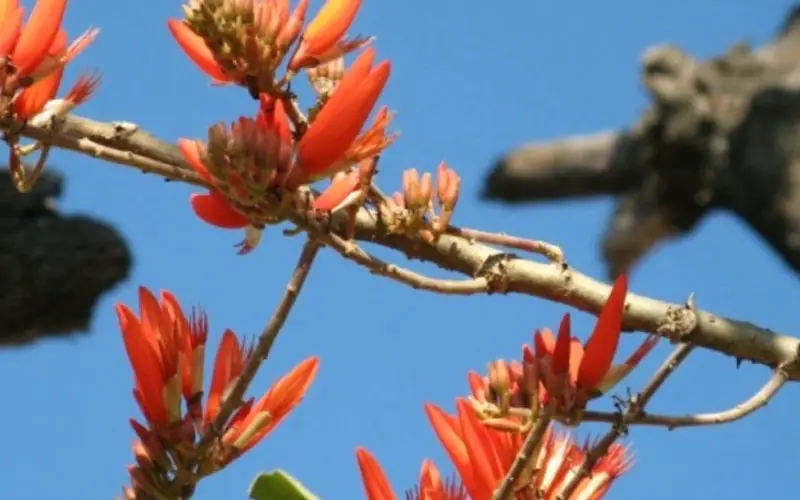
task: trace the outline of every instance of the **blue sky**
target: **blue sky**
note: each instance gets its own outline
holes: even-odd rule
[[[562,246],[572,264],[593,277],[603,276],[597,243],[612,207],[609,201],[574,202],[523,208],[492,206],[476,201],[480,183],[491,160],[506,149],[526,141],[619,127],[631,123],[648,103],[638,81],[639,56],[648,45],[674,41],[696,56],[711,56],[744,37],[757,45],[770,40],[790,1],[728,2],[709,0],[671,4],[655,0],[601,2],[509,1],[494,5],[476,0],[431,2],[366,0],[353,32],[377,35],[378,56],[393,60],[393,74],[382,100],[398,111],[395,126],[403,135],[382,161],[381,185],[386,191],[398,188],[403,168],[433,169],[444,158],[463,175],[463,195],[455,223],[549,240]],[[51,161],[68,176],[63,210],[97,215],[118,225],[132,243],[137,260],[133,277],[101,302],[90,335],[73,340],[48,342],[29,349],[0,352],[3,405],[0,428],[5,429],[0,465],[0,491],[4,498],[100,499],[115,496],[125,482],[133,435],[126,420],[139,414],[131,396],[132,377],[113,311],[115,301],[134,304],[137,285],[171,289],[185,305],[202,304],[210,314],[212,346],[228,326],[244,336],[260,332],[282,290],[302,241],[271,231],[255,254],[236,257],[233,247],[241,235],[208,227],[192,216],[187,199],[193,189],[61,151]],[[259,393],[292,366],[313,353],[323,359],[318,378],[302,405],[274,434],[230,468],[202,482],[195,499],[244,498],[253,474],[281,466],[327,500],[363,497],[354,455],[356,445],[367,446],[380,459],[398,492],[414,484],[422,458],[430,457],[446,471],[451,468],[421,409],[425,401],[453,410],[453,398],[466,392],[466,373],[497,357],[514,358],[535,327],[555,326],[567,307],[530,297],[441,297],[413,291],[370,274],[326,250],[319,260],[271,357],[252,386]],[[240,90],[215,88],[181,53],[166,29],[166,18],[181,14],[179,0],[125,2],[73,1],[65,24],[73,37],[90,25],[103,29],[97,42],[69,68],[70,81],[85,68],[101,68],[104,78],[100,92],[80,112],[98,119],[134,121],[167,140],[203,136],[209,124],[254,112],[254,103]],[[791,386],[755,416],[725,427],[683,430],[635,429],[630,437],[637,454],[637,466],[617,483],[608,498],[657,500],[673,498],[786,498],[800,486],[794,465],[800,458],[800,434],[797,420],[798,393]],[[694,291],[699,307],[787,332],[800,330],[799,282],[743,224],[726,214],[708,218],[693,236],[659,249],[632,277],[632,291],[678,302]],[[770,375],[764,367],[736,367],[731,359],[705,352],[694,354],[653,401],[652,410],[678,412],[722,410],[750,396]],[[662,344],[628,381],[637,388],[669,351]],[[575,312],[575,331],[586,334],[593,318]],[[626,339],[623,349],[630,350],[642,337]]]

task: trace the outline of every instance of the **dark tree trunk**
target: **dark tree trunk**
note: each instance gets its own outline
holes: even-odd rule
[[[707,61],[697,61],[674,46],[651,47],[644,55],[642,79],[654,102],[637,123],[627,130],[522,147],[501,158],[488,175],[484,188],[484,199],[513,203],[532,202],[572,197],[611,195],[619,199],[601,246],[611,277],[632,268],[658,242],[690,232],[706,214],[715,209],[730,210],[747,222],[790,267],[800,274],[800,6],[795,6],[789,13],[779,34],[771,44],[754,51],[743,43],[732,46],[726,54]]]

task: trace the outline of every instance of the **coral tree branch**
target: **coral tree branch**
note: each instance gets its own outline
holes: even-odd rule
[[[444,234],[433,244],[386,233],[375,214],[362,208],[356,219],[356,238],[400,251],[411,257],[434,263],[441,268],[458,272],[473,279],[484,278],[489,280],[490,286],[484,288],[466,280],[474,293],[498,292],[527,294],[562,303],[593,314],[599,313],[610,291],[609,286],[580,273],[566,264],[536,262],[505,253],[498,249],[463,238]],[[130,123],[120,122],[105,123],[71,115],[50,126],[34,127],[8,120],[0,122],[1,128],[60,147],[171,179],[195,185],[205,185],[183,160],[176,146],[159,139]],[[800,367],[793,362],[800,346],[800,338],[775,333],[747,322],[721,317],[708,312],[696,311],[696,328],[682,340],[695,345],[773,368],[788,363],[785,369],[789,380],[800,380]],[[673,313],[684,306],[628,294],[623,328],[673,336],[672,331],[680,328],[673,324]],[[336,214],[330,227],[338,236],[346,235],[346,216]],[[293,221],[306,228],[310,221],[298,214]]]
[[[281,330],[300,292],[311,269],[312,264],[319,251],[320,244],[313,240],[309,240],[304,246],[292,276],[286,287],[285,293],[264,330],[261,334],[251,355],[240,376],[222,403],[220,410],[209,431],[202,437],[198,447],[198,455],[202,457],[203,451],[213,444],[214,439],[234,412],[241,404],[244,395],[262,363],[266,360],[277,337]]]

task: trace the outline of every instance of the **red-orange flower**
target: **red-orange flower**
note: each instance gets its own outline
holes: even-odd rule
[[[242,117],[228,129],[223,123],[210,127],[207,142],[179,138],[178,145],[187,162],[212,187],[209,193],[192,195],[191,200],[192,207],[198,217],[211,225],[227,229],[244,227],[250,222],[245,212],[236,207],[257,207],[266,193],[281,184],[283,178],[290,170],[292,151],[292,133],[282,101],[262,95],[261,101],[262,105],[256,119]]]
[[[457,470],[472,500],[490,500],[496,488],[500,485],[520,450],[526,434],[501,431],[485,426],[467,401],[460,399],[457,403],[457,415],[450,415],[433,405],[426,405],[425,409],[434,430]],[[535,467],[519,478],[515,488],[517,500],[555,499],[583,462],[585,450],[575,444],[568,434],[558,434],[549,427],[534,462]],[[582,480],[571,499],[601,499],[616,479],[630,468],[631,460],[626,449],[615,443],[593,468],[589,476]]]
[[[68,0],[38,0],[35,5],[27,22],[23,24],[24,8],[20,6],[19,0],[3,0],[0,5],[0,56],[9,56],[16,71],[20,76],[29,78],[35,81],[43,78],[62,67],[80,53],[95,37],[99,30],[88,30],[70,45],[66,45],[66,37],[61,28]],[[58,39],[63,36],[63,41]]]
[[[325,4],[305,30],[302,35],[300,44],[290,60],[287,68],[291,71],[296,71],[304,67],[309,68],[331,61],[370,43],[371,39],[359,37],[349,40],[344,38],[347,31],[352,24],[361,6],[361,0],[327,0]]]
[[[224,0],[220,2],[190,2],[184,9],[187,15],[186,20],[170,19],[167,24],[170,32],[190,59],[217,83],[235,83],[246,86],[248,76],[268,85],[272,85],[273,73],[283,59],[290,46],[297,40],[303,25],[308,6],[308,0],[302,0],[290,14],[289,0],[257,0],[246,2],[238,0]],[[259,79],[265,77],[270,81],[263,82]]]
[[[374,155],[387,145],[382,138],[382,132],[388,124],[389,115],[385,110],[373,126],[377,131],[368,131],[364,136],[369,146],[377,145],[379,147],[368,147],[364,144],[355,143],[361,129],[368,118],[389,78],[391,70],[390,61],[384,61],[373,67],[375,56],[374,50],[368,49],[361,54],[351,66],[298,145],[297,150],[297,162],[286,184],[291,187],[328,177],[353,163]]]
[[[246,401],[233,416],[222,438],[223,443],[234,451],[221,459],[221,465],[227,464],[254,446],[276,427],[301,401],[315,378],[319,365],[317,357],[310,357],[296,366],[287,374],[274,383],[267,393],[257,401],[253,398]],[[248,348],[240,345],[232,332],[228,331],[224,336],[217,354],[205,416],[206,426],[210,426],[220,409],[222,398],[240,376],[251,354]]]
[[[150,428],[146,428],[134,420],[133,425],[145,450],[158,457],[161,444],[157,437],[167,438],[166,443],[194,444],[195,430],[207,432],[219,414],[224,398],[241,375],[250,358],[252,350],[241,344],[232,331],[227,330],[223,335],[216,355],[206,407],[202,409],[205,344],[207,338],[208,320],[201,310],[187,319],[175,297],[168,291],[161,292],[159,301],[148,289],[141,287],[139,291],[140,311],[138,316],[125,304],[117,304],[116,308],[127,353],[134,371],[135,381],[134,395]],[[215,450],[214,467],[223,467],[254,446],[281,422],[301,401],[314,379],[318,366],[318,358],[312,357],[302,362],[281,378],[257,402],[252,398],[246,401],[224,425],[222,432],[223,447]],[[182,411],[182,398],[187,411]]]
[[[406,492],[406,500],[467,500],[466,492],[462,484],[454,480],[447,480],[443,481],[440,473],[431,460],[424,460],[421,467],[419,483],[414,489]],[[396,500],[396,497],[386,476],[380,465],[371,453],[363,447],[358,447],[356,453],[357,459],[366,494],[368,500]]]
[[[140,310],[139,317],[125,304],[117,304],[116,309],[125,345],[135,376],[135,386],[134,395],[147,421],[156,428],[164,430],[181,421],[181,403],[180,398],[182,389],[180,363],[181,350],[185,344],[184,336],[196,335],[200,338],[205,339],[205,332],[199,331],[191,333],[188,329],[188,323],[174,296],[167,291],[161,292],[161,302],[146,288],[140,286],[139,293]]]
[[[230,70],[227,72],[219,65],[214,54],[208,46],[203,38],[197,35],[183,20],[173,18],[168,20],[167,24],[172,35],[188,57],[217,84],[230,83],[240,83],[243,79],[243,75],[237,74]]]
[[[480,402],[489,402],[499,406],[503,412],[509,407],[530,409],[537,398],[540,403],[556,402],[557,418],[568,423],[573,421],[585,407],[588,401],[606,393],[632,371],[657,343],[658,336],[649,336],[624,363],[616,365],[611,364],[618,345],[621,328],[621,319],[627,286],[625,277],[621,277],[616,281],[608,300],[601,313],[592,335],[584,348],[578,339],[571,337],[569,315],[565,315],[562,321],[557,341],[548,329],[538,330],[535,334],[535,347],[525,344],[521,361],[508,362],[500,360],[490,363],[487,375],[481,376],[474,372],[469,373],[469,382],[474,398]]]
[[[615,282],[608,299],[598,317],[594,330],[584,346],[571,335],[570,317],[567,313],[562,320],[557,339],[546,329],[536,332],[534,353],[526,346],[523,353],[524,360],[529,363],[535,362],[546,390],[543,396],[557,398],[562,409],[567,412],[583,409],[589,400],[605,393],[627,375],[654,346],[658,340],[657,336],[649,336],[627,361],[621,365],[611,366],[617,349],[620,337],[627,287],[627,277],[623,274]]]

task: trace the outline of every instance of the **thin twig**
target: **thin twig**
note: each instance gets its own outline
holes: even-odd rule
[[[613,423],[610,430],[588,450],[579,469],[571,478],[558,495],[557,500],[569,500],[585,477],[589,475],[598,461],[606,454],[613,443],[627,432],[629,425],[644,413],[644,407],[667,379],[686,358],[695,347],[690,344],[679,344],[654,374],[641,392],[630,399],[627,410]]]
[[[788,380],[788,375],[785,369],[781,368],[776,370],[765,385],[755,394],[746,400],[729,409],[718,412],[692,414],[680,416],[663,415],[644,413],[629,423],[632,424],[665,426],[670,430],[681,427],[706,426],[725,424],[739,420],[751,414],[766,405],[777,393]],[[612,422],[615,417],[618,422],[619,415],[609,414],[598,412],[587,412],[584,421],[601,421]]]
[[[552,420],[555,408],[556,407],[551,404],[544,407],[533,427],[526,437],[522,445],[511,466],[500,485],[495,491],[491,500],[510,500],[514,496],[516,484],[520,476],[532,459],[534,459],[534,453],[539,447]]]
[[[222,431],[231,415],[238,408],[249,385],[255,376],[261,364],[265,361],[299,294],[311,269],[313,263],[321,245],[316,241],[309,239],[304,246],[292,276],[286,287],[283,297],[265,328],[261,334],[251,356],[242,371],[241,375],[221,405],[219,412],[211,427],[203,436],[197,445],[198,455],[202,460],[203,454]]]
[[[477,241],[507,248],[525,251],[544,256],[551,261],[555,263],[564,263],[564,252],[557,246],[543,241],[535,240],[499,233],[488,232],[480,230],[467,228],[461,228],[450,225],[445,233],[465,238],[472,241]]]

